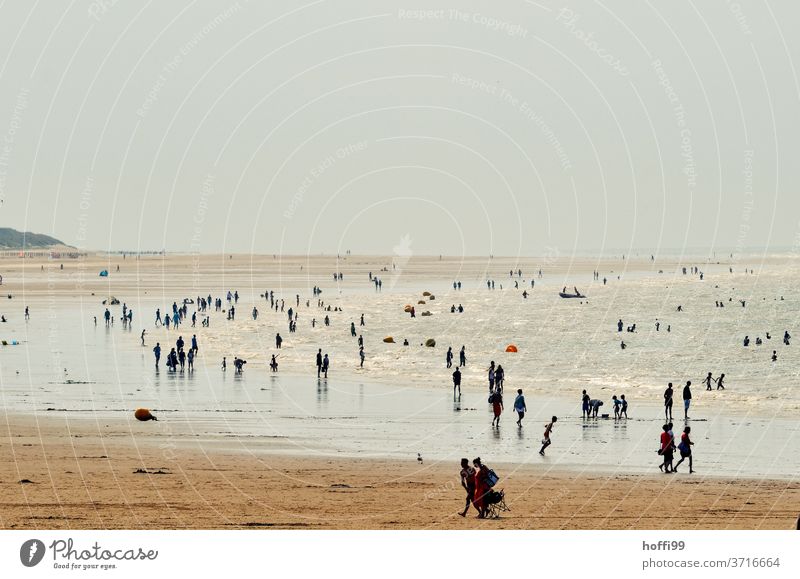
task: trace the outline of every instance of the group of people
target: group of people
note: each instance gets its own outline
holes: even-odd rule
[[[176,346],[171,349],[167,356],[166,365],[171,372],[176,372],[179,366],[182,373],[188,364],[188,372],[192,372],[194,368],[193,364],[199,350],[196,335],[193,335],[188,353],[184,348],[185,343],[181,335],[176,342]],[[157,342],[156,346],[153,349],[155,360],[155,367],[158,371],[162,350],[160,343]],[[144,333],[141,339],[144,340]]]

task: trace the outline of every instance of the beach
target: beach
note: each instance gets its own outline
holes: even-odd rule
[[[800,259],[789,253],[730,257],[668,256],[501,258],[455,258],[432,256],[148,256],[94,255],[66,260],[2,258],[3,341],[0,374],[3,411],[0,527],[9,528],[227,528],[232,527],[325,528],[472,528],[483,523],[498,528],[790,528],[798,510],[797,413],[800,397],[794,385],[800,365],[794,347],[782,344],[783,331],[795,332]],[[659,475],[655,451],[663,418],[662,393],[668,381],[676,383],[675,433],[684,426],[680,391],[686,379],[693,382],[691,417],[697,474]],[[458,460],[480,456],[501,475],[511,511],[494,521],[474,521],[456,516],[463,503]],[[208,328],[186,322],[176,331],[154,326],[154,312],[202,296],[224,297],[228,290],[239,292],[234,321],[211,309]],[[157,340],[168,352],[179,334],[188,342],[196,333],[200,351],[192,374],[154,369],[152,348]],[[491,359],[506,368],[505,411],[501,428],[491,429],[486,370]],[[630,420],[580,419],[581,390],[606,403],[600,413],[612,415],[611,394],[627,395]],[[444,352],[452,345],[456,361],[462,344],[467,354],[461,397],[454,398]],[[529,411],[523,429],[516,429],[511,405],[517,388],[524,389]],[[553,414],[560,416],[546,458],[537,455],[543,428]],[[314,355],[319,347],[332,358],[330,378],[317,381]],[[726,389],[707,391],[701,381],[707,372],[726,373]],[[115,324],[105,328],[102,301],[112,295],[121,303],[110,307]],[[132,417],[135,408],[150,407],[160,420],[142,423]],[[351,321],[364,340],[365,364],[361,369]],[[134,310],[134,323],[124,329],[119,319],[123,303]],[[559,299],[563,287],[578,287],[586,299]],[[265,290],[284,300],[284,311],[270,309]],[[288,307],[298,312],[297,332],[288,332]],[[234,355],[249,361],[242,375],[233,372]],[[743,336],[765,338],[762,346],[742,347]],[[271,354],[279,354],[277,375],[267,368]],[[617,332],[617,319],[638,330]],[[403,311],[406,304],[416,307],[415,319]],[[681,272],[694,265],[704,277]],[[382,281],[379,291],[369,279],[370,273]]]
[[[281,455],[262,456],[210,449],[198,440],[179,450],[168,448],[132,424],[121,422],[66,421],[51,417],[40,420],[29,418],[4,419],[0,432],[4,452],[0,472],[1,527],[8,529],[229,529],[234,528],[329,529],[785,529],[792,528],[800,495],[800,482],[676,475],[612,475],[563,472],[540,473],[533,467],[518,469],[498,484],[504,488],[510,510],[495,520],[477,520],[473,509],[465,520],[456,514],[464,505],[464,493],[458,482],[458,464],[421,464],[406,460],[311,458]],[[491,465],[500,473],[508,472],[504,465]]]

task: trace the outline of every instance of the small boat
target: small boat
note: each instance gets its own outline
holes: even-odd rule
[[[562,298],[586,298],[586,296],[582,294],[577,294],[569,293],[559,292],[559,296]]]

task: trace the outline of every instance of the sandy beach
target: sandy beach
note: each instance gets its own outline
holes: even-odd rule
[[[785,329],[792,333],[800,306],[794,292],[800,261],[790,254],[728,259],[685,257],[530,258],[193,256],[89,256],[75,260],[3,259],[3,346],[0,371],[3,411],[0,527],[9,528],[482,528],[715,528],[790,529],[799,509],[796,414],[800,397],[793,384],[800,366],[794,348],[780,342]],[[657,475],[655,449],[663,417],[660,399],[667,380],[680,387],[686,379],[695,383],[692,418],[698,474]],[[501,474],[511,510],[498,520],[482,522],[456,516],[464,498],[458,482],[458,458],[480,456]],[[229,290],[240,293],[235,321],[212,310],[209,327],[155,328],[154,311],[199,296],[223,296]],[[154,370],[152,348],[156,340],[169,349],[179,334],[187,340],[196,333],[201,349],[193,374]],[[507,399],[503,428],[490,429],[485,371],[491,359],[505,366]],[[603,412],[611,412],[610,395],[624,393],[630,402],[631,421],[580,420],[580,390],[605,401]],[[467,352],[462,398],[454,399],[444,356],[448,345],[457,353],[462,344]],[[530,406],[525,430],[513,427],[511,392],[523,387]],[[543,461],[537,455],[542,426],[553,413],[560,416],[553,446]],[[298,331],[289,333],[286,313],[269,309],[265,289],[298,311]],[[318,347],[332,355],[331,378],[317,382],[313,358]],[[727,374],[727,389],[706,391],[699,381],[708,371]],[[249,360],[243,375],[220,371],[220,359],[237,355]],[[161,420],[143,424],[132,418],[135,407],[152,408]],[[102,301],[111,295],[121,303],[110,307],[116,324],[104,328]],[[366,359],[362,370],[350,322],[364,338]],[[559,299],[561,287],[577,286],[588,299]],[[119,323],[122,303],[136,312],[129,329]],[[766,338],[764,346],[742,348],[743,335]],[[279,353],[279,375],[270,374],[267,363],[272,353]],[[637,332],[616,332],[619,319],[637,324]],[[683,426],[681,401],[675,405],[676,430]],[[369,272],[383,280],[380,292],[369,282]],[[419,313],[413,320],[402,308],[413,303]],[[696,264],[704,277],[681,273]],[[284,337],[281,351],[275,349],[275,333]],[[437,340],[434,349],[420,345],[428,337]]]
[[[42,420],[5,416],[0,429],[0,442],[5,450],[0,465],[0,526],[7,529],[188,529],[270,528],[337,529],[786,529],[793,527],[800,495],[800,483],[757,479],[724,480],[684,475],[623,476],[575,475],[568,472],[542,474],[535,468],[524,468],[501,480],[510,510],[497,520],[477,520],[473,509],[465,520],[456,514],[463,506],[463,492],[458,485],[458,464],[420,465],[413,461],[309,459],[287,456],[262,457],[210,450],[198,442],[176,453],[122,422],[66,421],[51,417]],[[506,465],[491,465],[501,474]]]

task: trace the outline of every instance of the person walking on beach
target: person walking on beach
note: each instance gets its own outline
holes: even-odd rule
[[[365,359],[365,355],[363,346],[362,345],[359,349],[360,367],[363,368],[364,363]]]
[[[188,372],[193,372],[194,368],[193,366],[194,358],[194,350],[190,349],[187,354]]]
[[[324,376],[327,380],[328,375],[329,363],[329,357],[327,353],[326,353],[323,358],[322,363],[322,371],[324,375]]]
[[[491,360],[490,366],[488,370],[488,374],[489,390],[490,392],[494,391],[495,383],[495,362]]]
[[[495,371],[495,384],[498,391],[502,392],[504,383],[504,370],[501,365],[498,365]]]
[[[557,421],[557,417],[553,416],[550,422],[545,425],[545,429],[542,442],[542,446],[539,452],[540,456],[544,456],[546,448],[550,446],[551,442],[550,436],[553,430],[554,425]]]
[[[461,388],[460,390],[462,374],[459,369],[460,368],[456,368],[452,375],[453,385],[454,399],[456,396],[456,389],[458,392],[458,397],[462,396],[461,395]]]
[[[624,414],[625,419],[628,420],[627,411],[628,404],[624,394],[620,396],[621,406],[620,413],[620,417],[621,419]]]
[[[155,323],[155,327],[157,327],[162,324],[160,313],[160,309],[157,309],[155,314],[156,318]]]
[[[465,345],[464,347],[463,344],[459,354],[460,361],[459,359],[459,366],[462,367],[466,366],[466,362]]]
[[[710,373],[709,371],[704,381],[707,387],[706,390],[708,391],[712,390],[711,383],[713,382],[717,382],[713,379],[711,371]]]
[[[503,403],[502,394],[499,392],[495,392],[491,394],[489,399],[492,405],[493,414],[492,427],[497,426],[499,429],[499,420],[504,408]]]
[[[221,369],[224,373],[226,370],[227,366],[226,357],[223,357],[223,359],[221,365]]]
[[[281,349],[281,345],[283,340],[279,333],[277,333],[276,336],[276,347],[277,349]]]
[[[473,464],[475,472],[475,497],[473,504],[478,512],[477,518],[485,518],[488,510],[488,505],[486,501],[486,496],[491,489],[489,482],[489,471],[487,467],[483,465],[479,457],[473,460]]]
[[[146,331],[147,330],[143,329],[140,338],[141,336],[141,341],[143,348],[145,345],[145,335]]]
[[[159,363],[161,355],[161,350],[160,343],[157,342],[156,346],[153,349],[155,360],[155,366],[157,370]]]
[[[446,366],[448,369],[452,367],[452,360],[453,358],[452,347],[448,347],[448,349],[446,355]]]
[[[351,333],[351,337],[356,337],[356,330],[355,323],[353,322],[351,322],[351,329],[350,327]]]
[[[678,448],[681,458],[673,467],[673,472],[678,472],[677,469],[683,461],[687,458],[689,459],[689,474],[694,473],[693,468],[692,451],[691,447],[694,443],[690,439],[691,427],[687,426],[684,429]]]
[[[522,389],[517,389],[517,395],[514,402],[514,410],[518,413],[518,418],[517,423],[518,427],[522,427],[522,421],[524,417],[526,410],[526,406],[524,397]]]
[[[665,419],[670,421],[672,418],[673,396],[673,386],[670,381],[667,388],[664,393]]]
[[[724,384],[724,379],[725,375],[723,372],[716,381],[717,385],[717,390],[723,389],[724,390],[725,389]]]
[[[691,389],[691,381],[687,381],[683,391],[684,410],[685,414],[685,420],[689,420],[688,414],[688,410],[690,406],[692,398]]]
[[[277,372],[278,370],[277,356],[274,353],[271,358],[270,364],[270,368],[272,372]]]
[[[316,355],[316,360],[317,372],[318,378],[319,378],[321,374],[321,370],[323,362],[323,357],[321,351],[321,347],[319,350],[318,348],[318,352]]]
[[[589,404],[590,402],[590,396],[588,395],[586,390],[583,390],[582,395],[582,418],[588,419],[590,416],[590,408]]]
[[[673,439],[669,432],[670,428],[669,424],[665,424],[661,427],[663,431],[660,436],[660,445],[659,454],[663,457],[663,462],[659,465],[659,469],[664,473],[668,473],[672,471],[673,453]]]
[[[458,514],[465,518],[469,508],[475,499],[476,486],[475,469],[471,467],[467,458],[461,458],[461,470],[460,474],[462,487],[466,490],[466,498],[465,507],[463,511]],[[477,506],[475,510],[479,510]]]
[[[621,402],[616,395],[612,395],[612,401],[614,408],[614,418],[619,420],[620,416],[620,412]]]

